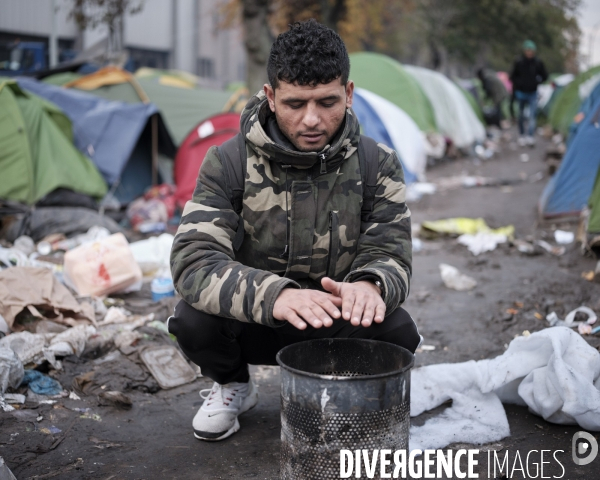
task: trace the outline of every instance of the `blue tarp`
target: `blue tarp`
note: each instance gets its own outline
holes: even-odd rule
[[[57,105],[72,121],[75,146],[92,160],[109,185],[119,184],[115,195],[121,202],[126,203],[142,193],[145,188],[151,184],[151,140],[146,132],[150,117],[159,112],[155,104],[132,104],[106,100],[84,92],[50,85],[28,78],[20,78],[16,79],[21,87]],[[159,116],[159,151],[169,157],[174,157],[176,148]]]
[[[594,104],[588,106],[589,110],[583,121],[579,125],[558,170],[546,186],[540,200],[539,207],[541,214],[545,217],[551,217],[578,214],[587,204],[593,189],[595,180],[600,164],[600,97],[596,97]]]

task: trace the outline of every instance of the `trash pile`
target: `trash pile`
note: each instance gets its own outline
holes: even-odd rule
[[[0,409],[6,413],[35,408],[41,404],[54,404],[62,399],[78,400],[90,396],[101,406],[132,408],[131,392],[135,390],[151,393],[193,382],[200,374],[199,369],[185,358],[167,328],[167,320],[178,300],[175,293],[169,269],[169,256],[174,236],[167,233],[130,243],[123,233],[112,233],[104,227],[93,226],[85,233],[68,238],[54,233],[36,242],[29,236],[20,236],[11,245],[4,242],[0,248]],[[65,362],[78,364],[82,373],[69,377],[69,372],[65,372]]]

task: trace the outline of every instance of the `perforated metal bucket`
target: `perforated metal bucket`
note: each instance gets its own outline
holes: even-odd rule
[[[329,480],[340,476],[340,450],[375,449],[408,449],[410,418],[410,371],[415,359],[407,349],[385,342],[357,339],[322,339],[297,343],[284,348],[277,354],[277,361],[281,368],[281,424],[281,478],[285,480]]]

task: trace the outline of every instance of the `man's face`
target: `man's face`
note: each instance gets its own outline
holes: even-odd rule
[[[338,78],[326,84],[319,84],[315,86],[302,86],[281,81],[275,91],[270,85],[264,85],[264,90],[267,97],[271,111],[275,113],[278,125],[282,132],[298,150],[308,152],[317,152],[321,150],[328,144],[339,128],[344,120],[346,108],[352,107],[354,84],[349,80],[344,87]]]
[[[535,55],[535,51],[531,49],[525,49],[524,51],[524,55],[528,58],[533,58]]]

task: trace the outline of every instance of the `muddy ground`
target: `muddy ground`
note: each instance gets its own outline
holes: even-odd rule
[[[140,386],[127,392],[133,400],[133,409],[120,410],[110,406],[99,406],[96,397],[88,396],[79,401],[64,399],[55,404],[0,414],[0,453],[19,480],[52,478],[59,479],[279,479],[279,390],[278,369],[274,367],[252,367],[261,394],[260,405],[240,418],[241,431],[228,440],[218,443],[202,443],[192,436],[191,420],[201,401],[198,391],[211,385],[207,379],[198,379],[194,383],[167,391]],[[581,304],[600,310],[599,286],[582,279],[581,272],[595,269],[595,261],[582,256],[575,244],[568,246],[565,255],[558,257],[547,254],[527,257],[508,245],[475,257],[453,239],[424,240],[424,249],[414,255],[414,275],[411,295],[405,306],[415,319],[426,344],[437,348],[417,354],[416,365],[495,357],[504,351],[506,344],[526,330],[533,332],[546,327],[545,315],[554,309],[560,316]],[[509,186],[498,187],[458,188],[439,192],[410,205],[415,223],[454,216],[483,217],[492,227],[515,224],[517,237],[532,235],[542,238],[557,227],[575,231],[575,224],[537,226],[537,201],[547,179],[546,166],[543,160],[546,142],[541,140],[535,149],[518,149],[506,142],[497,156],[483,163],[467,159],[445,162],[429,168],[428,179],[432,181],[465,173],[512,180],[528,179]],[[559,456],[566,470],[564,476],[556,463],[547,466],[544,476],[573,479],[597,479],[600,459],[585,467],[578,467],[571,461],[571,438],[578,428],[553,425],[519,407],[506,406],[512,436],[497,443],[479,448],[526,455],[529,450],[565,450]],[[477,280],[479,285],[472,292],[457,292],[443,287],[437,266],[442,262],[454,265]],[[91,363],[67,358],[61,380],[67,387],[73,375],[89,371]],[[480,478],[488,478],[483,454]],[[528,153],[529,162],[521,162],[521,153]],[[597,337],[589,342],[597,349],[600,344]],[[534,182],[539,171],[545,178]],[[515,314],[506,313],[509,308],[517,310]],[[518,471],[513,478],[524,478]]]

